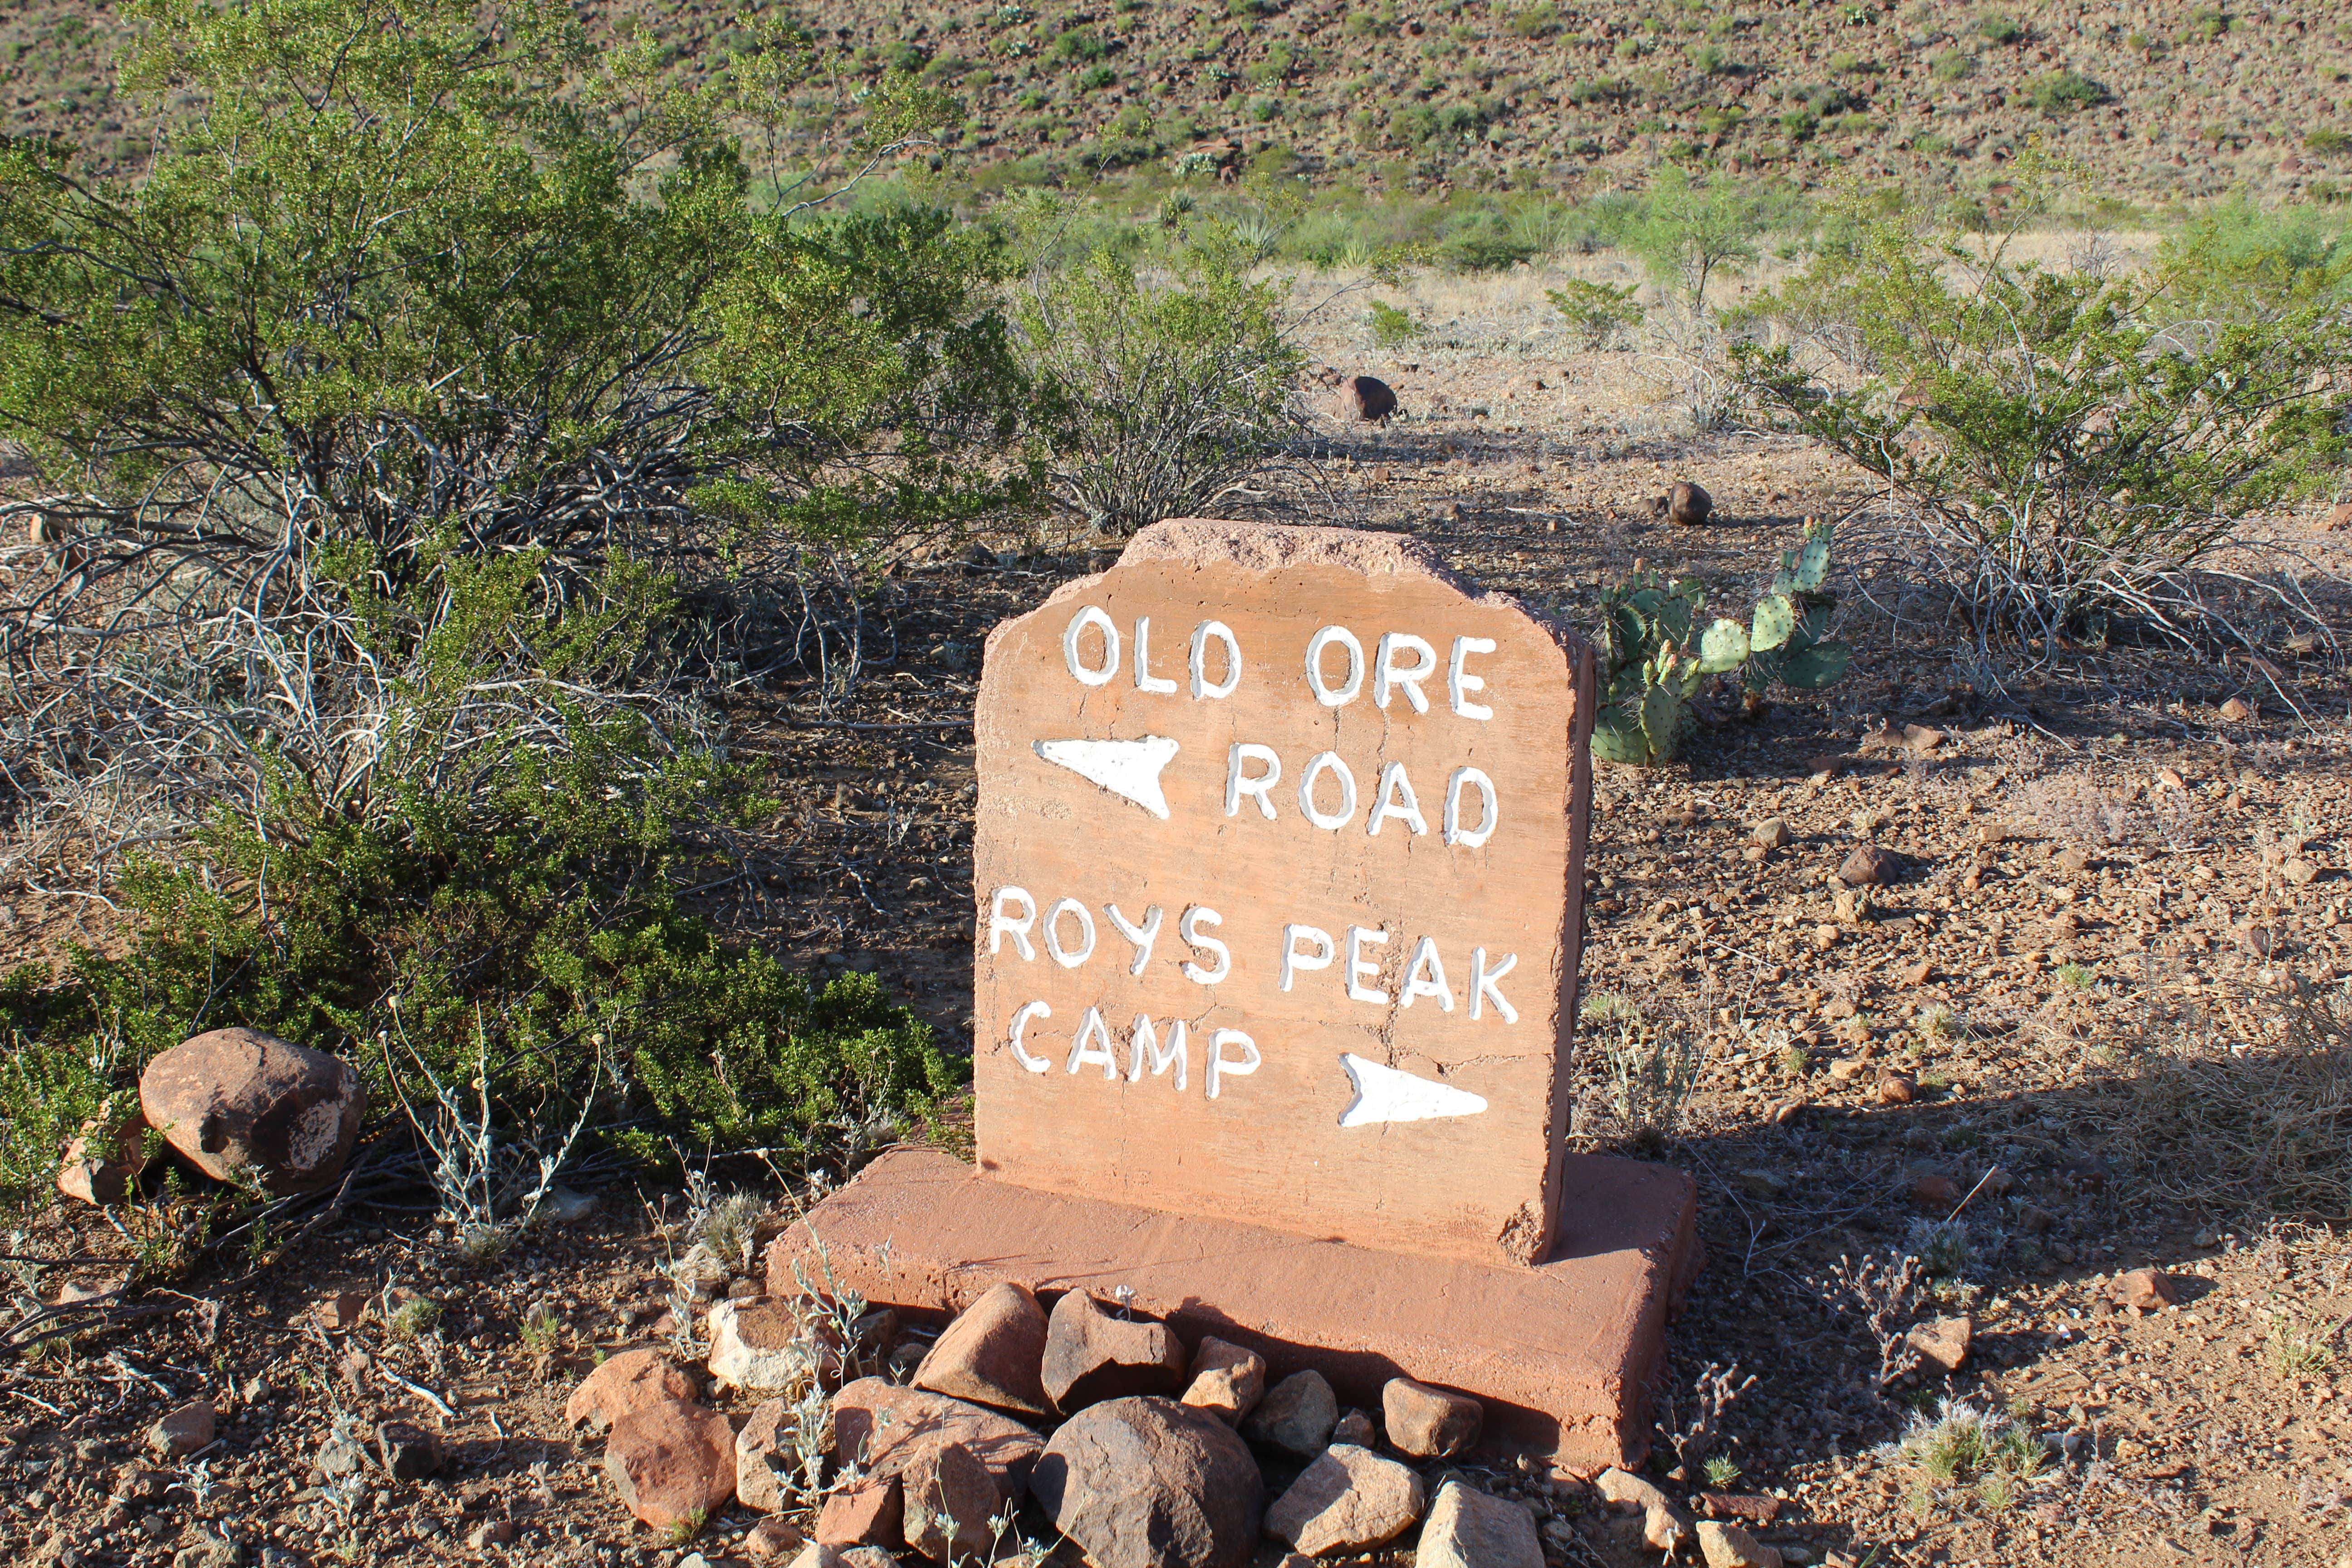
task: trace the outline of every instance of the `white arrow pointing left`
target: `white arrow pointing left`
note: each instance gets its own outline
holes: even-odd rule
[[[1343,1054],[1340,1059],[1357,1092],[1339,1121],[1342,1127],[1470,1115],[1486,1110],[1488,1102],[1478,1095],[1396,1069],[1351,1054]]]
[[[1177,740],[1150,735],[1132,741],[1068,739],[1034,742],[1034,750],[1041,758],[1068,769],[1166,821],[1170,815],[1160,775],[1180,749]]]

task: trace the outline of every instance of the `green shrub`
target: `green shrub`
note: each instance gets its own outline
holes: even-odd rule
[[[2043,74],[2026,85],[2025,97],[2031,106],[2046,114],[2070,114],[2106,101],[2110,96],[2104,86],[2069,68]]]
[[[1977,63],[1975,55],[1968,50],[1955,48],[1943,51],[1933,57],[1930,65],[1931,73],[1937,80],[1954,81],[1967,78],[1974,72]]]
[[[2190,34],[2200,42],[2210,43],[2216,40],[2230,29],[2232,18],[2227,13],[2216,8],[2206,8],[2196,12],[2191,18]]]
[[[2321,128],[2308,132],[2303,142],[2306,151],[2321,156],[2335,156],[2352,152],[2352,133],[2328,128]]]
[[[1077,79],[1077,85],[1082,91],[1094,91],[1113,86],[1118,80],[1118,71],[1107,63],[1097,63],[1087,68]]]
[[[1108,51],[1108,46],[1098,35],[1084,28],[1072,28],[1056,35],[1049,47],[1053,58],[1067,62],[1093,62],[1100,60]]]
[[[1553,37],[1562,31],[1565,25],[1559,16],[1558,8],[1550,0],[1540,0],[1536,4],[1511,15],[1505,24],[1510,31],[1522,38],[1538,39]]]
[[[1426,329],[1406,311],[1374,299],[1368,306],[1367,322],[1376,344],[1383,348],[1399,348],[1423,335]]]
[[[1547,289],[1547,298],[1562,315],[1585,349],[1597,350],[1643,321],[1644,310],[1633,298],[1637,289],[1633,285],[1619,287],[1580,279],[1570,279],[1559,289]]]
[[[1988,14],[1979,19],[1976,29],[1979,36],[1997,45],[2009,45],[2022,41],[2027,36],[2027,27],[2009,17],[1997,14]]]
[[[1758,242],[1766,224],[1766,209],[1762,197],[1743,184],[1725,178],[1700,184],[1679,168],[1661,169],[1652,190],[1624,237],[1625,243],[1643,258],[1654,279],[1664,286],[1682,288],[1694,304],[1703,304],[1707,283],[1717,273],[1733,273],[1758,257]]]

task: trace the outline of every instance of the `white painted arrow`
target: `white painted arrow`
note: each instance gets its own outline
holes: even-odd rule
[[[1177,740],[1154,736],[1130,741],[1067,739],[1034,742],[1034,750],[1041,758],[1068,769],[1165,820],[1171,816],[1159,775],[1180,749]]]
[[[1339,1120],[1341,1127],[1469,1115],[1486,1111],[1488,1101],[1477,1095],[1395,1069],[1351,1054],[1343,1054],[1340,1058],[1357,1094]]]

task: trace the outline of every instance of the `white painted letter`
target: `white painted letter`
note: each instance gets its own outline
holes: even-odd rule
[[[1176,692],[1177,685],[1173,679],[1153,677],[1148,672],[1150,617],[1140,617],[1135,622],[1133,660],[1134,683],[1137,689],[1146,692],[1164,694]],[[1457,643],[1456,663],[1458,668],[1459,658]]]
[[[1096,944],[1096,929],[1089,910],[1076,900],[1066,897],[1056,901],[1048,910],[1044,921],[1042,934],[1048,955],[1066,969],[1076,969],[1089,958]],[[1075,914],[1080,921],[1083,933],[1083,946],[1074,952],[1064,951],[1058,937],[1058,921],[1066,914]]]
[[[1279,989],[1286,992],[1292,990],[1295,972],[1304,970],[1319,970],[1329,966],[1335,956],[1335,945],[1330,934],[1318,928],[1300,924],[1286,924],[1284,929],[1283,950],[1279,970]],[[1318,951],[1311,954],[1301,952],[1297,945],[1301,937],[1311,941]]]
[[[1434,648],[1424,639],[1409,634],[1391,633],[1383,635],[1379,644],[1374,693],[1376,705],[1384,710],[1389,707],[1392,689],[1402,689],[1415,713],[1426,713],[1429,705],[1419,683],[1434,674],[1437,665]],[[1405,667],[1398,664],[1399,652],[1409,651],[1416,656],[1413,663]]]
[[[1454,1005],[1433,936],[1423,936],[1416,945],[1405,973],[1399,1000],[1400,1007],[1410,1007],[1417,996],[1430,996],[1437,999],[1443,1011],[1451,1012]]]
[[[1427,835],[1427,826],[1402,762],[1390,762],[1383,767],[1368,826],[1368,836],[1378,836],[1383,820],[1391,816],[1406,824],[1414,834]]]
[[[1275,820],[1276,812],[1268,793],[1281,776],[1281,766],[1277,753],[1271,747],[1252,743],[1235,743],[1230,750],[1226,810],[1229,816],[1237,815],[1243,795],[1254,796],[1265,819]],[[1253,776],[1243,773],[1244,761],[1263,762],[1266,768],[1263,774]]]
[[[1363,649],[1355,636],[1344,626],[1328,626],[1317,630],[1307,647],[1305,666],[1307,681],[1318,701],[1326,707],[1339,707],[1357,697],[1360,691],[1364,669]],[[1326,685],[1321,668],[1324,650],[1335,642],[1346,648],[1349,666],[1344,686],[1335,689]]]
[[[1106,912],[1115,927],[1137,950],[1130,965],[1130,975],[1141,975],[1146,966],[1163,920],[1163,910],[1156,904],[1148,906],[1142,925],[1139,927],[1129,922],[1114,904],[1106,904]]]
[[[1485,689],[1486,683],[1483,679],[1467,673],[1465,667],[1467,655],[1493,653],[1497,646],[1493,639],[1462,637],[1454,639],[1448,668],[1448,693],[1452,711],[1457,715],[1479,721],[1490,720],[1494,715],[1491,708],[1468,701],[1466,693]],[[1140,635],[1139,631],[1139,660],[1140,657]]]
[[[1084,685],[1094,687],[1105,686],[1114,678],[1119,660],[1119,637],[1112,621],[1102,609],[1090,605],[1082,609],[1068,625],[1063,641],[1066,666],[1071,675]],[[1081,662],[1078,649],[1080,634],[1088,626],[1097,626],[1105,643],[1105,663],[1099,669],[1089,668]]]
[[[1214,968],[1204,969],[1190,960],[1181,964],[1181,973],[1189,979],[1202,985],[1214,985],[1229,975],[1233,967],[1230,949],[1222,941],[1201,933],[1200,927],[1222,925],[1222,916],[1213,909],[1196,905],[1187,909],[1179,921],[1179,935],[1197,951],[1214,953]]]
[[[1097,1006],[1089,1006],[1083,1017],[1067,1060],[1066,1072],[1076,1076],[1083,1064],[1100,1063],[1106,1080],[1116,1081],[1118,1076],[1113,1048],[1112,1037]],[[1098,1039],[1100,1043],[1097,1048],[1089,1048],[1089,1039]]]
[[[1051,1017],[1051,1009],[1047,1004],[1041,1000],[1026,1003],[1017,1010],[1011,1020],[1009,1047],[1015,1060],[1028,1072],[1040,1073],[1047,1071],[1050,1065],[1047,1060],[1031,1056],[1024,1047],[1024,1033],[1031,1017]]]
[[[1228,697],[1238,687],[1243,669],[1241,651],[1231,629],[1220,622],[1212,620],[1200,623],[1191,641],[1189,662],[1192,697],[1195,700]],[[1227,666],[1226,677],[1222,684],[1212,685],[1206,680],[1206,647],[1213,637],[1223,644]]]
[[[1034,900],[1024,889],[1007,884],[992,895],[990,921],[990,951],[992,956],[1000,952],[1003,936],[1011,935],[1024,960],[1034,960],[1035,954],[1028,934],[1037,913]],[[1017,900],[1024,912],[1017,921],[1005,918],[1004,911],[1008,901]]]
[[[1506,1023],[1517,1023],[1518,1014],[1502,994],[1496,984],[1514,968],[1517,961],[1516,954],[1505,954],[1498,964],[1491,970],[1486,968],[1486,949],[1474,947],[1469,1016],[1473,1020],[1482,1016],[1482,1001],[1490,997]]]
[[[1211,1055],[1206,1069],[1206,1090],[1208,1099],[1219,1098],[1222,1078],[1233,1076],[1246,1076],[1255,1071],[1262,1061],[1259,1052],[1251,1036],[1237,1030],[1222,1028],[1213,1033]],[[1237,1045],[1248,1054],[1244,1057],[1229,1058],[1224,1054],[1227,1045]]]
[[[1384,944],[1390,938],[1385,929],[1370,930],[1352,925],[1348,928],[1346,968],[1347,994],[1351,1000],[1383,1005],[1391,999],[1386,992],[1363,983],[1367,979],[1378,979],[1381,966],[1378,963],[1362,959],[1363,946]]]
[[[1188,1025],[1184,1019],[1171,1020],[1166,1049],[1162,1051],[1150,1016],[1139,1013],[1135,1017],[1130,1038],[1130,1065],[1128,1077],[1130,1082],[1139,1081],[1145,1071],[1148,1054],[1150,1070],[1156,1076],[1162,1074],[1172,1064],[1175,1069],[1173,1086],[1179,1092],[1186,1089],[1188,1079]]]
[[[1329,830],[1337,830],[1351,820],[1357,806],[1357,786],[1351,772],[1336,752],[1327,751],[1317,754],[1307,763],[1297,791],[1301,811],[1314,826]],[[1314,787],[1320,774],[1327,770],[1336,773],[1341,786],[1340,808],[1335,813],[1327,815],[1318,810],[1314,802]]]
[[[1471,847],[1482,847],[1491,837],[1497,825],[1499,814],[1497,795],[1491,779],[1476,767],[1457,768],[1448,780],[1444,812],[1444,841],[1450,846],[1457,844]],[[1475,828],[1465,827],[1461,821],[1461,795],[1465,784],[1476,788],[1484,800],[1480,824]]]

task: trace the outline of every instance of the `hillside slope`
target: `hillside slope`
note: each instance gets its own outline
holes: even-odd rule
[[[2096,192],[2143,206],[2245,190],[2263,199],[2341,199],[2352,185],[2352,11],[2315,2],[2233,12],[2181,0],[2127,6],[2073,3],[2025,12],[1758,0],[1729,9],[1690,1],[1349,6],[1339,0],[1215,0],[1186,5],[1119,0],[1098,10],[814,0],[799,13],[840,49],[846,79],[797,105],[809,150],[840,129],[847,89],[893,61],[918,67],[969,105],[953,142],[983,184],[1067,182],[1125,167],[1204,173],[1254,163],[1380,189],[1514,186],[1570,193],[1638,183],[1661,162],[1818,184],[1842,168],[1933,195],[1997,184],[2002,163],[2032,134],[2084,167]],[[107,61],[118,22],[114,0],[16,0],[0,18],[0,112],[9,132],[59,130],[109,160],[136,161],[147,128],[114,91]],[[582,0],[578,10],[597,37],[652,37],[681,75],[706,79],[747,43],[741,7],[702,0]]]

